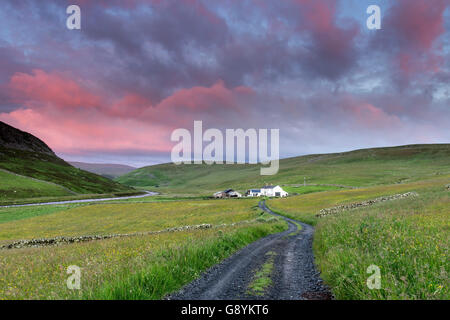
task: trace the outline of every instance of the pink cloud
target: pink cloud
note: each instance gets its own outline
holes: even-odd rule
[[[136,93],[130,92],[119,98],[114,99],[89,90],[78,81],[70,79],[57,73],[47,73],[41,70],[34,70],[32,74],[17,73],[11,79],[9,86],[12,90],[15,100],[22,103],[23,108],[7,113],[0,113],[0,119],[23,130],[33,133],[48,143],[56,152],[73,153],[88,151],[104,151],[109,152],[132,151],[167,152],[171,150],[170,132],[177,127],[191,127],[194,120],[203,120],[214,118],[221,115],[226,117],[241,112],[238,99],[254,94],[250,88],[242,87],[228,89],[222,80],[209,87],[195,87],[188,89],[181,89],[154,105],[149,99]]]
[[[392,9],[392,13],[387,19],[386,24],[386,28],[394,28],[398,36],[411,47],[421,50],[426,51],[431,49],[434,42],[439,37],[445,32],[443,14],[448,3],[444,0],[434,0],[431,6],[429,0],[398,0],[396,6]]]
[[[438,72],[443,64],[442,49],[438,41],[445,31],[444,22],[444,12],[446,7],[450,5],[449,1],[441,0],[435,0],[430,6],[430,1],[424,0],[399,0],[390,11],[383,23],[383,32],[376,39],[378,45],[385,51],[392,52],[392,62],[397,68],[404,79],[407,80],[418,74],[431,73]]]
[[[33,70],[32,74],[21,73],[17,73],[12,76],[9,85],[13,99],[16,103],[20,103],[29,107],[34,106],[40,106],[49,104],[61,108],[90,108],[100,106],[100,98],[90,92],[77,82],[61,74],[55,73],[47,73],[41,70]]]
[[[348,24],[346,20],[345,26],[337,23],[337,2],[333,0],[318,0],[314,1],[306,0],[293,0],[299,6],[299,18],[298,23],[300,32],[305,31],[310,33],[313,44],[307,54],[310,66],[317,72],[330,78],[336,78],[352,67],[357,58],[354,42],[356,37],[359,33],[359,27],[355,24]]]
[[[393,128],[397,128],[402,125],[402,121],[395,115],[386,113],[383,109],[379,108],[368,102],[359,100],[352,96],[346,96],[342,102],[342,109],[346,115],[344,118],[346,122],[353,122],[359,127],[371,130],[386,129],[390,130]]]

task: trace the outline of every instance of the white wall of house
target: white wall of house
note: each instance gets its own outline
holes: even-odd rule
[[[289,194],[288,193],[284,191],[279,185],[276,186],[272,188],[262,188],[261,191],[262,195],[270,197],[285,197]]]

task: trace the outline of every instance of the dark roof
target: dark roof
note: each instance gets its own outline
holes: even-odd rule
[[[276,187],[274,186],[266,186],[262,187],[262,189],[272,189]]]
[[[232,192],[235,190],[231,189],[226,189],[226,190],[222,192],[226,193]]]
[[[262,190],[258,189],[250,189],[250,191],[256,193],[256,192],[260,192]]]

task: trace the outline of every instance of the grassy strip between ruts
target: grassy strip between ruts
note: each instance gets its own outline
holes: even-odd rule
[[[272,251],[266,252],[267,259],[263,265],[261,266],[260,270],[256,271],[252,280],[248,287],[247,293],[250,295],[259,296],[263,295],[264,293],[272,284],[271,274],[272,274],[274,267],[274,261],[276,253]]]
[[[286,223],[276,220],[269,222],[256,222],[252,224],[212,229],[125,238],[119,238],[55,247],[17,249],[4,251],[0,257],[0,298],[5,299],[160,299],[172,292],[177,290],[197,277],[208,268],[250,243],[269,234],[286,230]],[[81,267],[81,290],[69,290],[66,286],[67,275],[66,270],[71,264]]]

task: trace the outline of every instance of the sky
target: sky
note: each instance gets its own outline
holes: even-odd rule
[[[67,160],[90,162],[119,163],[140,166],[170,161],[170,153],[175,143],[170,140],[171,133],[178,128],[192,129],[194,120],[202,120],[204,128],[280,129],[280,154],[281,158],[306,154],[337,152],[363,148],[422,143],[450,143],[450,0],[140,0],[41,0],[4,0],[0,9],[0,120],[35,135],[45,141],[58,155]],[[81,7],[81,30],[68,30],[66,8],[73,3]],[[381,8],[381,30],[369,30],[366,25],[367,7],[374,4]]]

